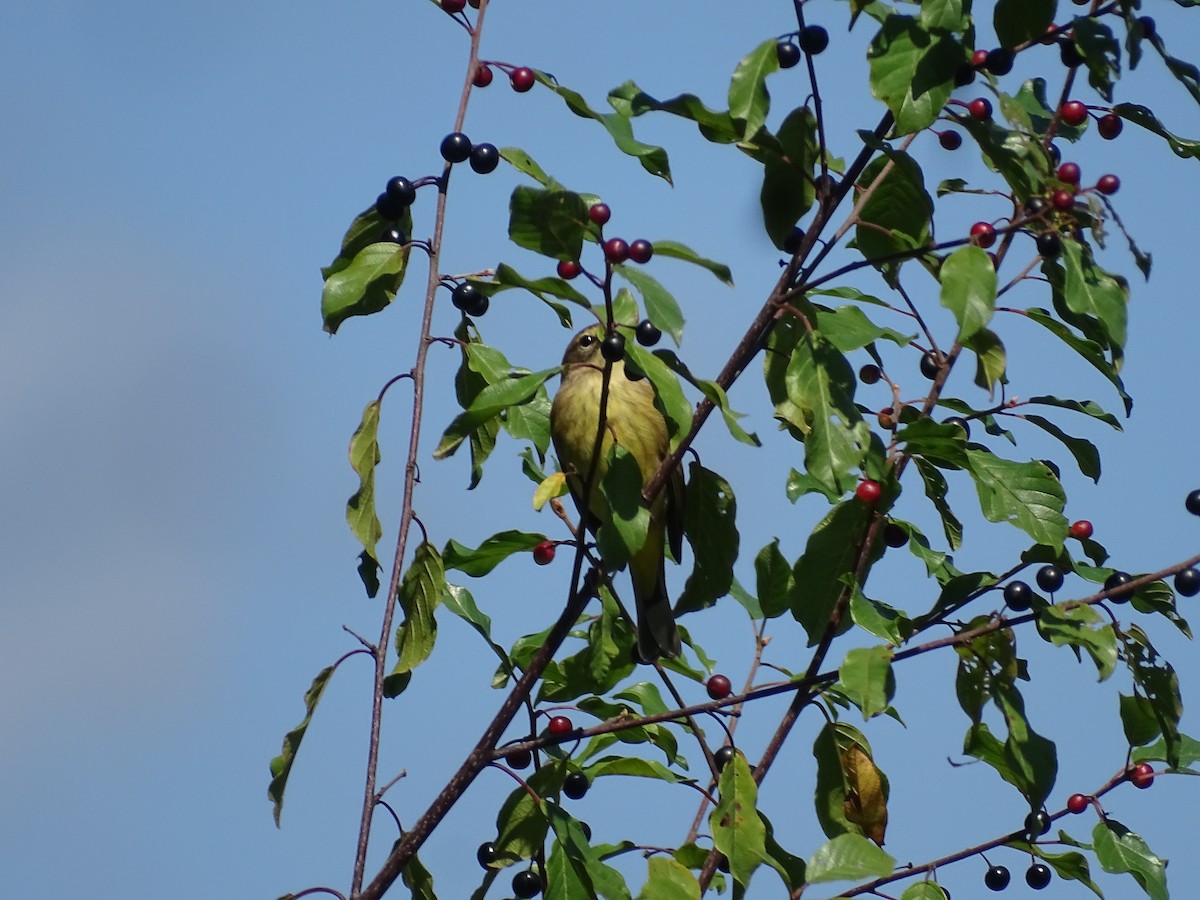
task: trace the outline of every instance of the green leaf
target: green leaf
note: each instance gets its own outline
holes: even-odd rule
[[[906,887],[899,900],[949,900],[949,893],[934,881],[921,881]]]
[[[377,545],[382,536],[382,525],[377,515],[375,503],[375,469],[381,459],[378,438],[380,401],[375,400],[365,406],[361,422],[351,438],[349,447],[350,463],[360,479],[359,489],[348,499],[346,514],[351,531],[363,546],[367,559],[362,559],[362,566],[370,567],[367,560],[374,564],[373,571],[379,568],[376,552]]]
[[[857,564],[858,548],[867,527],[870,514],[860,502],[852,500],[836,505],[814,529],[809,536],[804,553],[799,558],[794,568],[794,581],[797,587],[791,605],[793,615],[804,627],[809,637],[809,647],[819,643],[839,598],[847,589],[845,578],[852,577]]]
[[[563,305],[549,298],[557,297],[586,308],[590,308],[590,304],[586,297],[577,291],[562,279],[555,277],[546,277],[538,279],[528,279],[507,264],[499,263],[496,268],[493,282],[472,282],[486,295],[490,297],[506,289],[519,288],[530,292],[553,310],[564,327],[571,328],[573,321],[570,311]]]
[[[434,889],[432,875],[414,852],[400,874],[404,885],[410,889],[413,900],[437,900],[437,895]]]
[[[841,722],[827,722],[814,741],[813,753],[817,764],[815,807],[818,819],[826,836],[831,838],[843,834],[864,835],[878,842],[883,842],[887,820],[886,805],[890,790],[887,778],[875,765],[870,747],[864,735],[857,728]]]
[[[976,246],[963,246],[945,259],[940,270],[941,294],[941,304],[952,312],[959,326],[957,341],[964,342],[980,331],[991,319],[994,312],[996,295],[996,275],[994,266],[985,251]]]
[[[731,487],[720,475],[694,462],[689,467],[684,508],[684,529],[695,558],[694,567],[676,604],[677,614],[709,607],[729,591],[733,578],[733,565],[737,558],[740,538],[736,525],[737,502]]]
[[[456,399],[463,409],[469,408],[488,385],[507,379],[511,367],[501,352],[482,343],[469,317],[462,316],[453,333],[459,342],[461,361],[455,376]],[[498,416],[480,422],[468,435],[471,464],[471,476],[468,489],[476,487],[482,478],[484,463],[494,448],[502,424]]]
[[[850,613],[854,623],[869,633],[896,646],[901,645],[913,631],[912,622],[905,614],[885,603],[868,598],[856,586],[851,596]]]
[[[286,785],[299,748],[317,706],[337,665],[335,664],[321,670],[313,680],[304,697],[306,713],[301,722],[284,736],[281,753],[270,761],[270,770],[272,777],[268,790],[268,799],[272,800],[275,825],[279,827]]]
[[[1182,703],[1180,695],[1178,677],[1170,663],[1160,657],[1143,630],[1135,625],[1130,625],[1122,635],[1125,661],[1130,670],[1135,685],[1149,702],[1165,742],[1166,760],[1171,767],[1179,766],[1179,749],[1180,743],[1179,722],[1182,712]]]
[[[641,296],[647,316],[656,326],[671,336],[677,346],[681,343],[685,321],[682,312],[673,296],[655,279],[632,266],[615,266],[614,271],[633,285]],[[656,244],[655,249],[657,254],[658,248]]]
[[[940,517],[947,542],[951,550],[957,550],[961,545],[963,527],[951,509],[946,499],[949,488],[944,476],[928,461],[920,456],[913,458],[923,482],[926,495],[933,504]]]
[[[765,618],[775,618],[788,609],[795,586],[791,567],[779,549],[779,538],[764,546],[755,559],[757,597]]]
[[[795,891],[801,888],[806,882],[806,865],[804,860],[792,854],[779,845],[775,838],[772,823],[760,813],[766,827],[765,844],[766,853],[764,861],[778,873],[788,890]]]
[[[1126,738],[1132,748],[1146,744],[1161,736],[1161,728],[1155,715],[1153,704],[1143,696],[1119,694],[1119,712]]]
[[[553,660],[547,665],[538,693],[538,701],[561,703],[572,701],[581,696],[603,694],[613,688],[633,671],[632,650],[634,639],[630,624],[623,617],[615,600],[607,589],[601,589],[601,615],[593,619],[588,627],[586,643],[579,652],[564,660]]]
[[[649,778],[672,784],[690,782],[694,779],[676,773],[656,761],[624,756],[609,756],[586,767],[582,770],[592,779],[604,776],[623,776]]]
[[[976,365],[975,384],[988,391],[989,397],[993,395],[996,384],[1006,381],[1006,351],[999,337],[989,329],[982,328],[965,341],[963,345],[976,354]]]
[[[606,563],[614,567],[624,565],[645,544],[650,523],[650,513],[642,496],[643,476],[637,460],[627,448],[615,443],[609,449],[605,472],[599,488],[611,514],[597,531],[597,542]]]
[[[507,864],[524,859],[531,859],[542,849],[549,827],[546,805],[533,798],[553,796],[566,775],[567,767],[565,760],[545,764],[526,778],[526,784],[515,788],[498,810],[496,819],[497,835],[495,842],[497,860]]]
[[[445,568],[459,570],[472,577],[480,577],[490,572],[498,565],[514,553],[531,551],[536,545],[546,540],[545,535],[510,530],[495,534],[483,541],[477,549],[470,549],[452,539],[448,541],[442,552],[442,560]]]
[[[620,114],[632,118],[651,111],[661,111],[687,119],[696,123],[702,136],[712,142],[724,144],[733,143],[740,139],[740,130],[727,111],[711,110],[693,94],[684,94],[662,101],[656,99],[647,94],[634,82],[628,81],[609,92],[608,102]]]
[[[895,691],[895,679],[891,664],[893,652],[888,646],[887,647],[858,648],[848,651],[839,671],[839,688],[861,711],[865,721],[887,710]]]
[[[846,305],[833,309],[816,306],[817,330],[838,350],[844,353],[859,349],[881,339],[885,339],[902,347],[908,345],[913,340],[913,335],[904,335],[892,329],[881,327],[872,322],[858,306]]]
[[[638,900],[700,900],[701,894],[699,883],[691,872],[673,858],[661,856],[652,856],[648,861],[648,879],[638,896]]]
[[[1103,900],[1104,896],[1098,886],[1092,881],[1087,860],[1082,854],[1072,851],[1061,853],[1048,853],[1043,846],[1035,844],[1031,845],[1027,842],[1014,843],[1009,845],[1033,853],[1038,857],[1048,863],[1060,878],[1077,881],[1087,887]]]
[[[781,124],[776,136],[781,153],[766,152],[762,154],[763,178],[760,194],[760,201],[765,229],[775,246],[782,250],[786,239],[790,236],[797,222],[811,207],[815,199],[814,171],[819,155],[815,115],[806,105],[791,111]]]
[[[1075,437],[1068,434],[1052,422],[1040,416],[1032,414],[1026,414],[1025,419],[1060,440],[1067,448],[1074,458],[1082,474],[1091,478],[1094,482],[1098,482],[1101,472],[1101,461],[1099,452],[1093,444],[1085,439]]]
[[[511,661],[504,649],[493,640],[491,633],[491,619],[479,609],[472,595],[466,588],[447,583],[441,600],[442,604],[452,613],[465,621],[482,636],[487,644],[499,658],[501,667],[509,678],[513,677],[514,671]]]
[[[598,897],[607,900],[630,900],[631,894],[621,874],[605,863],[599,849],[591,846],[581,823],[556,804],[546,804],[550,823],[557,838],[547,863],[547,885],[546,897],[561,900],[591,900]]]
[[[729,112],[742,137],[753,137],[765,123],[770,103],[769,95],[765,83],[766,77],[779,69],[775,38],[770,38],[758,46],[739,62],[732,76],[728,92]]]
[[[1166,862],[1155,855],[1141,837],[1113,818],[1104,818],[1093,828],[1093,844],[1097,859],[1104,870],[1110,873],[1129,873],[1152,900],[1169,900],[1166,878]]]
[[[1090,655],[1097,668],[1100,682],[1106,680],[1115,669],[1117,658],[1117,638],[1112,624],[1101,616],[1091,605],[1065,607],[1061,604],[1053,604],[1040,609],[1037,624],[1038,633],[1046,640],[1057,646],[1070,646],[1078,652],[1081,648]]]
[[[528,175],[544,187],[555,189],[561,189],[564,187],[555,179],[546,173],[542,168],[525,150],[515,147],[504,147],[499,150],[500,156],[518,171]]]
[[[666,419],[672,448],[678,443],[691,427],[694,410],[692,403],[686,397],[673,370],[679,359],[669,350],[661,350],[653,353],[628,340],[625,346],[626,364],[646,375],[655,389],[655,403]]]
[[[745,757],[738,753],[722,768],[718,781],[718,801],[709,817],[709,823],[715,847],[725,855],[729,862],[731,874],[736,882],[745,888],[753,872],[765,857],[765,825],[756,808],[757,788]]]
[[[896,432],[895,440],[911,456],[923,458],[940,467],[956,469],[966,468],[969,464],[965,430],[954,424],[938,423],[928,418],[921,418],[913,421]]]
[[[1138,104],[1120,103],[1113,107],[1114,113],[1164,138],[1174,153],[1180,157],[1200,158],[1200,140],[1187,139],[1181,138],[1167,130],[1149,108]]]
[[[509,237],[517,245],[552,258],[576,260],[580,258],[585,230],[591,227],[587,214],[587,206],[582,196],[569,191],[540,189],[522,185],[515,188],[510,199]]]
[[[997,0],[993,13],[993,21],[1000,47],[1013,48],[1020,44],[1036,41],[1043,37],[1049,25],[1053,24],[1057,0]]]
[[[1122,350],[1127,338],[1127,314],[1128,288],[1111,275],[1098,267],[1085,247],[1077,242],[1069,240],[1063,242],[1062,252],[1058,260],[1044,260],[1042,268],[1052,287],[1055,307],[1064,321],[1078,328],[1089,338],[1118,353]]]
[[[947,30],[957,32],[962,32],[968,27],[969,19],[964,15],[963,0],[926,0],[921,4],[920,15],[920,22],[923,27],[931,31],[936,30]]]
[[[1074,23],[1073,40],[1076,47],[1083,56],[1088,72],[1088,83],[1098,91],[1105,100],[1111,103],[1113,96],[1112,88],[1114,79],[1120,75],[1120,47],[1112,32],[1111,28],[1096,17],[1081,17]]]
[[[921,168],[908,154],[894,150],[887,156],[876,157],[866,168],[856,184],[864,186],[874,185],[874,190],[865,199],[859,212],[855,243],[867,260],[875,260],[928,245],[931,238],[931,222],[933,203],[926,190]],[[863,197],[862,190],[856,196]]]
[[[333,335],[344,320],[353,316],[373,314],[387,307],[394,298],[404,279],[410,246],[380,241],[380,237],[391,224],[382,219],[373,206],[356,217],[344,237],[339,254],[328,267],[322,268],[322,276],[325,280],[322,296],[322,316],[325,330]],[[396,227],[405,234],[412,234],[412,212],[406,208]]]
[[[1178,771],[1188,771],[1187,767],[1200,760],[1200,742],[1180,733],[1176,742],[1175,752],[1178,757],[1177,764],[1169,767]],[[1167,761],[1167,746],[1164,740],[1158,740],[1151,746],[1134,750],[1133,755],[1133,762],[1150,761]]]
[[[391,676],[403,675],[411,672],[430,655],[436,639],[437,627],[434,612],[446,590],[445,574],[441,558],[434,546],[425,540],[416,549],[413,560],[402,578],[398,598],[404,617],[396,631],[396,648],[399,656]]]
[[[965,58],[966,52],[957,39],[942,29],[930,31],[912,17],[890,14],[869,46],[870,84],[873,96],[887,105],[896,120],[895,131],[896,135],[905,135],[930,127],[942,112],[953,90],[955,71]]]
[[[1127,417],[1132,410],[1132,399],[1126,392],[1122,381],[1119,376],[1119,367],[1105,357],[1101,345],[1087,338],[1080,338],[1052,317],[1049,312],[1043,309],[1031,308],[1026,311],[1027,316],[1053,333],[1074,350],[1083,359],[1091,365],[1113,384],[1124,403]],[[1039,398],[1039,402],[1045,402],[1047,398]]]
[[[814,852],[809,858],[806,873],[809,883],[816,883],[847,880],[862,880],[891,874],[896,864],[892,857],[866,838],[856,834],[842,834],[828,841]]]
[[[453,454],[465,438],[509,407],[530,401],[546,381],[560,371],[561,366],[544,371],[512,378],[493,384],[489,384],[481,390],[466,410],[455,418],[447,428],[433,454],[435,459],[443,459]]]
[[[726,265],[701,256],[689,247],[676,241],[658,240],[652,242],[655,256],[660,257],[673,258],[696,265],[710,272],[722,282],[732,287],[734,283],[730,268]]]
[[[731,435],[740,442],[755,447],[761,446],[761,442],[755,433],[747,432],[740,424],[738,420],[744,417],[744,414],[736,412],[730,407],[727,395],[723,388],[714,381],[705,381],[701,380],[694,383],[721,413],[724,421]]]
[[[1010,523],[1022,530],[1038,543],[1061,549],[1068,524],[1064,515],[1065,497],[1062,487],[1045,465],[1039,462],[1020,463],[1000,458],[983,449],[967,449],[969,470],[973,476],[983,514],[988,521]]]

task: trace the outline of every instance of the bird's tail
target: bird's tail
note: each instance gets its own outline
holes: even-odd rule
[[[646,596],[635,590],[637,606],[638,632],[637,639],[639,657],[648,664],[661,656],[677,657],[681,650],[681,643],[674,617],[671,603],[666,588],[665,570],[660,566],[655,589]]]

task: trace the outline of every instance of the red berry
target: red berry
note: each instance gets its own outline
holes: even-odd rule
[[[980,221],[973,224],[970,229],[970,234],[972,238],[972,242],[978,246],[985,249],[992,246],[995,241],[995,229],[989,222]]]
[[[895,416],[895,410],[891,407],[885,407],[878,412],[877,417],[878,422],[881,428],[888,430],[894,429],[897,424],[897,420]]]
[[[625,262],[630,256],[630,248],[627,242],[620,238],[612,238],[604,243],[604,251],[607,261],[611,264],[619,264]]]
[[[1111,195],[1117,192],[1120,186],[1120,180],[1115,174],[1104,174],[1098,181],[1096,187],[1099,192],[1106,195]]]
[[[732,692],[732,686],[730,680],[727,676],[720,674],[715,674],[708,679],[706,686],[708,695],[714,700],[720,700],[729,696]]]
[[[460,12],[466,7],[466,0],[441,0],[441,8],[448,13],[453,14]]]
[[[990,119],[992,115],[992,104],[985,98],[976,98],[968,103],[968,111],[971,117],[979,121],[985,121]]]
[[[1097,128],[1101,137],[1106,140],[1112,140],[1121,134],[1123,127],[1123,119],[1112,112],[1101,117],[1097,122]]]
[[[1071,209],[1074,204],[1074,193],[1065,189],[1061,189],[1054,192],[1051,196],[1051,202],[1058,210],[1065,211]]]
[[[878,501],[882,494],[882,489],[878,482],[871,480],[865,480],[859,484],[856,490],[856,496],[859,501],[865,504],[872,505]]]
[[[644,239],[635,239],[629,246],[629,258],[636,263],[643,264],[649,261],[653,254],[653,245],[648,241]]]
[[[1062,120],[1067,124],[1073,126],[1078,126],[1083,124],[1087,118],[1087,108],[1081,101],[1071,100],[1063,104],[1061,111]]]
[[[1145,789],[1151,786],[1155,776],[1154,768],[1148,763],[1141,763],[1131,769],[1129,775],[1129,779],[1138,789]]]
[[[1070,529],[1070,536],[1080,540],[1089,539],[1093,534],[1094,529],[1092,523],[1087,520],[1079,520],[1071,524]]]
[[[547,726],[547,733],[556,736],[561,736],[573,731],[573,726],[569,718],[565,716],[558,715],[551,718]]]
[[[594,224],[602,226],[608,222],[611,216],[611,211],[607,204],[601,203],[596,203],[591,206],[588,211],[589,218]]]
[[[556,546],[554,542],[548,540],[539,543],[532,549],[534,561],[541,566],[547,565],[553,561],[556,551]]]
[[[473,76],[473,85],[480,88],[486,87],[491,84],[494,76],[492,71],[486,64],[478,63]]]
[[[582,272],[582,268],[579,262],[575,260],[560,260],[557,265],[557,273],[559,277],[565,280],[571,280],[577,277]]]
[[[510,75],[510,83],[514,91],[519,92],[526,92],[530,90],[536,82],[536,77],[533,71],[527,67],[520,67],[513,70]]]
[[[962,144],[962,136],[957,132],[948,130],[939,133],[939,142],[942,148],[950,151],[957,150]]]
[[[1060,165],[1056,172],[1058,179],[1068,184],[1076,185],[1080,182],[1081,172],[1079,165],[1073,162],[1067,162]]]
[[[1070,813],[1075,814],[1079,814],[1085,811],[1090,804],[1090,798],[1080,793],[1077,793],[1070,796],[1067,802],[1067,808]]]

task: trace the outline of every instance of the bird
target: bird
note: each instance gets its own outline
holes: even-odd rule
[[[614,442],[624,448],[637,463],[644,487],[669,453],[669,439],[666,421],[654,403],[655,392],[649,380],[628,378],[622,358],[611,363],[604,433],[590,497],[584,500],[584,483],[590,474],[596,441],[606,361],[602,349],[605,325],[594,325],[575,333],[564,353],[562,379],[551,406],[550,423],[553,443],[569,488],[584,522],[593,534],[610,516],[608,505],[598,488],[607,470],[607,457]],[[645,544],[630,556],[629,565],[637,614],[637,651],[642,661],[649,663],[662,656],[675,657],[680,653],[681,644],[665,580],[665,546],[668,541],[674,558],[680,559],[683,527],[683,474],[677,466],[661,492],[649,506],[650,518]]]

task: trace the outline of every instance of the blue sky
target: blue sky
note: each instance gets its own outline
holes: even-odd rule
[[[0,15],[0,203],[5,264],[0,271],[0,536],[0,891],[7,896],[272,896],[322,882],[345,888],[351,867],[366,734],[368,669],[351,664],[333,681],[302,750],[278,832],[265,797],[268,761],[302,713],[301,696],[315,672],[354,645],[341,625],[372,635],[379,616],[358,585],[343,503],[355,486],[344,450],[364,405],[413,358],[423,271],[419,262],[394,308],[327,337],[319,325],[320,266],[332,259],[344,228],[392,175],[436,172],[438,142],[451,126],[467,51],[465,36],[430,3],[48,3],[11,3]],[[1065,466],[1069,516],[1091,518],[1117,564],[1144,572],[1197,552],[1200,522],[1182,512],[1183,494],[1200,485],[1193,383],[1197,313],[1190,223],[1200,191],[1196,167],[1130,127],[1112,144],[1089,134],[1076,153],[1087,183],[1106,170],[1121,175],[1118,211],[1156,264],[1146,285],[1115,238],[1103,260],[1135,285],[1125,379],[1136,405],[1124,434],[1067,422],[1103,445],[1105,474],[1097,487]],[[671,150],[676,189],[650,177],[544,89],[518,96],[500,79],[473,98],[465,129],[473,139],[523,147],[568,186],[601,194],[614,209],[612,234],[677,239],[734,267],[735,290],[671,260],[655,260],[648,270],[675,291],[689,319],[683,354],[696,371],[714,374],[778,274],[777,255],[760,234],[754,166],[733,151],[703,144],[683,122],[640,119],[639,133]],[[732,6],[708,1],[689,4],[496,4],[489,16],[483,56],[547,70],[594,102],[629,77],[659,97],[691,90],[718,107],[735,61],[766,37],[789,29],[790,4],[755,0]],[[982,766],[953,767],[966,723],[953,700],[949,654],[899,670],[897,705],[909,728],[876,720],[865,726],[894,790],[889,851],[902,861],[938,856],[1020,825],[1021,801]],[[464,626],[445,618],[438,651],[387,722],[382,773],[409,772],[389,796],[408,825],[463,757],[497,704],[488,652]],[[513,442],[502,442],[481,487],[469,494],[464,458],[434,464],[428,453],[455,411],[449,385],[458,355],[434,348],[418,511],[438,546],[451,536],[470,545],[507,526],[554,533],[554,521],[532,511]],[[1034,723],[1060,742],[1060,778],[1051,803],[1101,783],[1121,762],[1114,688],[1030,635],[1022,639],[1044,695],[1030,702]],[[816,497],[791,506],[781,491],[799,448],[777,439],[758,452],[736,445],[713,426],[697,445],[707,466],[729,475],[739,498],[744,582],[756,550],[776,535],[791,559],[825,509]],[[508,193],[521,178],[505,165],[492,176],[455,173],[443,271],[466,274],[507,260],[527,275],[549,274],[550,266],[504,241]],[[843,3],[811,2],[810,17],[831,27],[831,49],[818,61],[835,149],[851,156],[854,129],[875,123],[879,110],[858,94],[868,21],[845,35]],[[1200,876],[1190,837],[1196,785],[1178,778],[1141,793],[1125,787],[1105,805],[1167,857],[1176,888]],[[610,779],[578,805],[603,840],[636,818],[645,843],[678,843],[695,811],[691,791]],[[504,644],[549,622],[565,594],[568,566],[538,569],[521,557],[471,587]],[[473,856],[510,784],[487,772],[423,854],[445,897],[466,896],[479,879]],[[802,721],[765,788],[786,846],[804,856],[823,840],[811,816],[811,740],[820,722]],[[536,300],[505,293],[481,326],[514,363],[538,370],[557,363],[568,336]],[[1120,406],[1105,383],[1057,360],[1019,323],[1006,332],[1014,394],[1056,393]],[[1120,99],[1147,99],[1176,133],[1200,137],[1198,107],[1150,59],[1120,90]],[[733,602],[687,624],[738,685],[750,661],[750,628]],[[1022,544],[1015,530],[981,523],[965,482],[955,495],[969,530],[959,565],[1003,569]],[[399,390],[385,404],[380,494],[388,536],[394,534],[408,415]],[[933,596],[917,564],[900,558],[873,575],[872,595],[917,611]],[[929,177],[988,178],[966,149],[951,158],[926,134],[913,146]],[[1200,679],[1193,647],[1154,621],[1151,636],[1180,671],[1186,703]],[[773,439],[770,411],[752,373],[731,395],[752,430]],[[937,225],[943,238],[1004,208],[977,197],[951,203]],[[1161,30],[1180,54],[1197,33],[1194,14],[1156,3]],[[799,68],[771,79],[776,122],[809,91]],[[739,736],[753,756],[783,707],[770,701],[754,707]],[[940,875],[953,891],[978,889],[984,864],[964,863]],[[772,651],[779,665],[803,665],[802,643],[781,626]],[[1059,74],[1048,49],[1003,80],[1009,91],[1037,67]],[[418,199],[418,235],[432,231],[432,196]],[[931,526],[913,488],[903,514]],[[894,364],[921,390],[915,354]],[[434,330],[448,335],[456,318],[446,302]],[[1033,440],[1015,452],[1037,457],[1056,450]],[[773,896],[772,874],[761,874],[752,895]],[[1112,880],[1110,896],[1133,896],[1133,885]],[[882,386],[862,401],[885,405]]]

